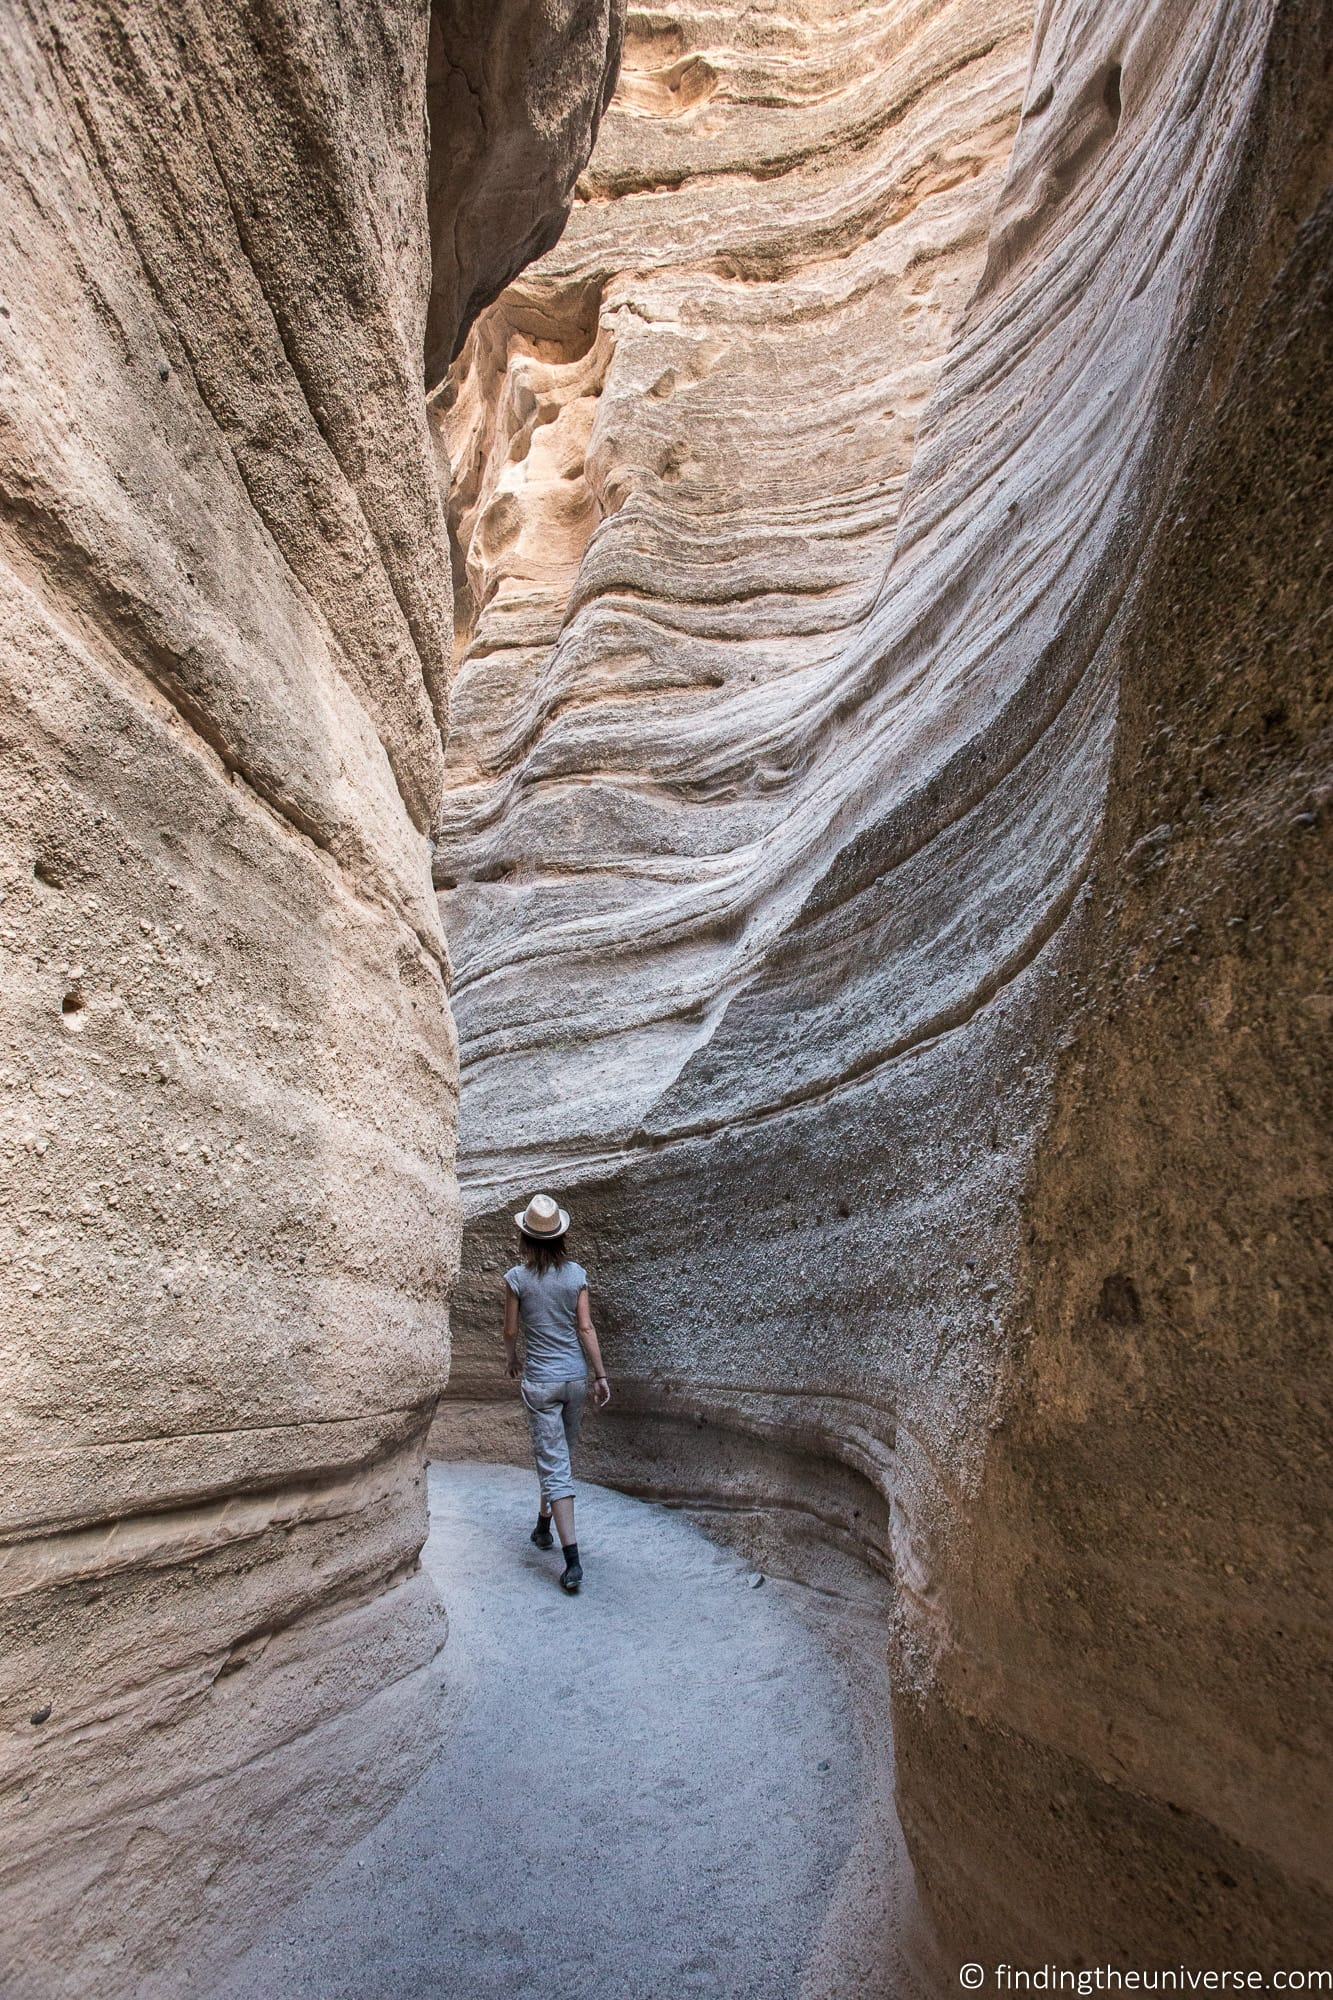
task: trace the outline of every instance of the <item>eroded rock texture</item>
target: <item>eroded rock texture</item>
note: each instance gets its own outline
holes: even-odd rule
[[[200,1992],[209,1956],[383,1807],[416,1769],[439,1724],[443,1613],[414,1563],[424,1532],[423,1437],[446,1364],[446,1293],[456,1252],[455,1049],[427,851],[441,803],[451,604],[439,470],[424,404],[423,349],[451,352],[471,312],[558,230],[619,53],[615,5],[324,5],[17,6],[0,29],[3,237],[0,612],[4,635],[5,1265],[0,1531],[4,1992]]]
[[[493,1318],[515,1197],[548,1183],[569,1194],[621,1392],[596,1460],[624,1483],[671,1498],[798,1510],[891,1574],[901,1814],[951,1978],[959,1958],[1279,1963],[1328,1946],[1328,1844],[1312,1779],[1328,1724],[1304,1691],[1328,1607],[1312,1384],[1328,1278],[1310,1206],[1322,1181],[1311,1040],[1323,1022],[1315,856],[1328,751],[1314,609],[1323,586],[1310,499],[1328,436],[1321,307],[1325,28],[1318,8],[1112,5],[1014,8],[937,4],[885,8],[689,6],[634,15],[623,77],[563,243],[480,319],[440,406],[456,455],[457,723],[436,877],[457,961],[466,1232],[450,1435],[497,1443],[503,1429]]]

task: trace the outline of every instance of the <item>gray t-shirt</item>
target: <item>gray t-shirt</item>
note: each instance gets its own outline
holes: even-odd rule
[[[588,1281],[585,1269],[570,1258],[539,1276],[525,1264],[519,1263],[505,1273],[505,1282],[518,1300],[525,1350],[524,1377],[537,1385],[584,1378],[587,1374],[586,1358],[576,1331],[577,1300]]]

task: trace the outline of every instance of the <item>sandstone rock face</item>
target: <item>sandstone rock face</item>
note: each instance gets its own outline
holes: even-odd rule
[[[865,703],[885,709],[886,752],[914,771],[916,696],[884,687],[882,597],[920,417],[982,266],[1027,74],[1030,15],[1024,7],[927,6],[874,16],[819,6],[762,19],[739,5],[693,15],[633,18],[620,89],[561,248],[483,317],[441,402],[453,459],[459,644],[448,793],[437,870],[455,954],[469,1121],[465,1176],[472,1209],[536,1176],[566,1181],[710,1123],[766,1115],[770,1099],[803,1096],[841,1058],[801,1001],[775,1040],[763,1026],[730,1056],[768,956],[779,963],[798,911],[844,841],[857,796],[881,793],[885,767],[866,739]],[[470,1287],[464,1286],[453,1384],[470,1385]],[[706,93],[682,104],[676,74],[710,78]],[[836,1018],[845,987],[831,966],[821,987]],[[739,1085],[708,1078],[723,1062],[745,1073]],[[837,1033],[881,1033],[883,1021],[860,1019]]]
[[[48,7],[12,8],[0,33],[0,198],[9,253],[0,306],[0,617],[4,632],[5,1227],[0,1565],[5,1837],[0,1873],[5,1993],[199,1992],[199,1964],[376,1813],[414,1773],[439,1726],[443,1612],[414,1563],[424,1532],[423,1438],[447,1362],[446,1294],[456,1256],[455,1046],[427,854],[442,798],[451,608],[438,451],[424,406],[423,351],[452,351],[473,309],[558,229],[619,53],[615,5],[422,6]],[[470,124],[454,85],[475,76]]]
[[[892,1643],[902,1816],[950,1982],[960,1960],[1313,1963],[1329,1945],[1328,1842],[1311,1776],[1329,1727],[1308,1696],[1315,1634],[1328,1626],[1313,1388],[1328,1281],[1310,1208],[1327,1175],[1314,1084],[1326,918],[1315,860],[1329,759],[1315,608],[1326,591],[1311,499],[1327,432],[1324,24],[1315,8],[1055,4],[1032,27],[1021,9],[690,6],[633,17],[621,82],[563,243],[479,320],[440,405],[456,453],[457,723],[436,876],[456,958],[466,1230],[451,1433],[500,1440],[494,1322],[515,1197],[546,1184],[569,1196],[619,1396],[593,1450],[599,1470],[668,1499],[798,1511],[894,1577]]]

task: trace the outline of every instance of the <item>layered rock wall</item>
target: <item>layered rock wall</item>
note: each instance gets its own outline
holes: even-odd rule
[[[561,248],[482,317],[441,403],[459,475],[453,498],[459,649],[449,787],[436,871],[455,948],[469,1124],[463,1179],[472,1211],[530,1179],[584,1177],[605,1161],[647,1153],[695,1116],[686,1099],[734,1031],[737,1007],[845,837],[857,790],[881,786],[863,707],[875,699],[910,771],[914,697],[882,689],[881,601],[921,415],[982,266],[1028,69],[1029,12],[957,5],[755,13],[740,7],[633,17],[622,84]],[[470,1383],[472,1294],[464,1271],[453,1381]],[[775,1091],[806,1087],[801,1062],[764,1043]],[[666,85],[678,73],[709,81],[688,103]],[[836,1060],[792,1009],[787,1032]],[[765,1079],[744,1086],[761,1105]]]
[[[1278,1963],[1328,1946],[1327,1846],[1308,1778],[1328,1725],[1301,1693],[1328,1616],[1309,1376],[1328,1288],[1309,1205],[1318,1184],[1311,1037],[1323,1014],[1311,940],[1327,933],[1312,859],[1329,748],[1317,688],[1318,548],[1308,510],[1328,414],[1317,296],[1328,51],[1318,9],[1059,5],[1038,18],[964,6],[636,14],[621,84],[563,244],[480,320],[442,404],[457,445],[458,738],[436,871],[458,964],[465,1239],[452,1436],[496,1443],[504,1409],[493,1330],[512,1207],[536,1184],[568,1195],[619,1392],[592,1461],[641,1491],[803,1518],[891,1574],[901,1813],[946,1958]]]
[[[446,1296],[456,1254],[455,1047],[427,848],[441,808],[451,623],[440,461],[425,409],[423,351],[451,353],[471,312],[558,230],[606,93],[619,42],[615,8],[373,6],[19,6],[0,29],[5,276],[0,304],[0,623],[3,627],[4,1285],[0,1549],[4,1992],[201,1992],[205,1966],[408,1782],[441,1724],[443,1612],[415,1566],[425,1521],[422,1442],[447,1361]]]

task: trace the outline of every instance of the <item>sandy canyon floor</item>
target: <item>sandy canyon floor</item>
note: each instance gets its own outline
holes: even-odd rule
[[[512,1466],[448,1465],[430,1472],[430,1535],[422,1557],[450,1604],[450,1633],[440,1670],[458,1711],[438,1761],[403,1802],[303,1896],[215,1990],[219,2000],[418,2000],[424,1995],[513,2000],[624,2000],[672,1993],[783,2000],[826,1992],[851,1969],[839,1956],[839,1937],[865,1928],[862,1877],[886,1777],[860,1749],[860,1690],[814,1627],[804,1586],[760,1573],[678,1515],[599,1487],[583,1487],[577,1517],[588,1582],[576,1601],[558,1590],[559,1558],[530,1546],[534,1480]],[[847,1897],[858,1899],[858,1925],[843,1926]],[[818,1613],[826,1633],[832,1593],[820,1591]]]

